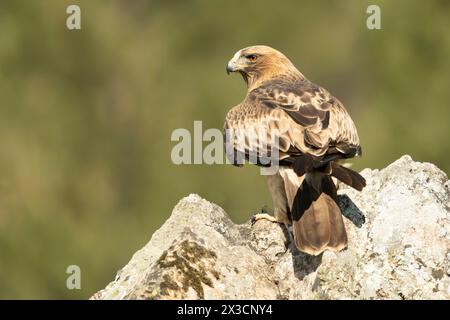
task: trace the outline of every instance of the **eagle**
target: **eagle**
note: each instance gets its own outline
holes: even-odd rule
[[[337,190],[333,178],[361,191],[366,184],[364,178],[358,173],[343,165],[345,159],[360,156],[362,151],[355,124],[341,102],[322,87],[311,82],[302,74],[284,54],[268,46],[258,45],[238,50],[225,68],[228,74],[234,72],[240,73],[247,85],[247,94],[242,102],[229,110],[224,123],[225,144],[227,155],[231,162],[239,167],[243,164],[236,160],[240,156],[254,164],[262,166],[272,166],[264,158],[276,156],[277,168],[275,173],[267,176],[267,181],[273,202],[273,216],[266,213],[255,214],[254,221],[264,219],[292,227],[293,237],[297,249],[311,255],[318,255],[326,250],[339,251],[345,249],[348,244],[347,235],[340,208],[337,204]],[[243,135],[229,135],[229,131],[243,133]],[[263,133],[254,137],[255,132]],[[268,138],[275,136],[276,140]]]

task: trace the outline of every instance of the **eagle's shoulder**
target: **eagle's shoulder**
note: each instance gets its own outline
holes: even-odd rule
[[[330,115],[330,110],[335,102],[335,100],[327,90],[305,79],[300,79],[294,80],[279,78],[263,83],[248,94],[248,100],[258,103],[270,108],[280,108],[286,112],[292,119],[302,126],[307,127],[314,126],[320,121],[322,128],[327,128],[329,123]]]

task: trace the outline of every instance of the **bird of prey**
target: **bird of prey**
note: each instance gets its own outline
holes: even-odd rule
[[[248,160],[250,154],[257,152],[257,160],[252,162],[258,165],[262,165],[258,158],[263,156],[259,149],[261,140],[250,138],[250,132],[266,132],[264,144],[268,150],[275,146],[278,155],[279,169],[276,173],[267,177],[268,185],[274,203],[274,216],[261,213],[254,216],[254,220],[265,219],[292,227],[296,247],[301,251],[313,255],[318,255],[327,249],[339,251],[347,247],[348,240],[341,212],[337,204],[337,193],[333,177],[360,191],[365,187],[365,179],[354,171],[342,165],[343,160],[361,155],[361,149],[358,135],[354,123],[341,102],[325,89],[309,81],[292,63],[286,56],[271,47],[258,45],[239,50],[228,63],[226,69],[227,73],[240,72],[248,87],[246,98],[241,103],[229,110],[225,120],[224,132],[233,131],[244,132],[244,137],[238,140],[237,135],[226,137],[225,147],[233,153],[226,152],[233,164],[241,166],[236,161],[235,155],[240,154]],[[278,141],[276,146],[267,138],[274,132]]]

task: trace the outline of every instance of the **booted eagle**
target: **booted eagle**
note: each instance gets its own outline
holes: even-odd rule
[[[340,165],[344,159],[360,155],[361,149],[357,131],[354,123],[341,102],[330,94],[327,90],[309,81],[292,63],[287,57],[280,52],[268,46],[251,46],[238,51],[228,63],[226,68],[227,73],[236,72],[241,74],[248,87],[247,95],[243,101],[228,112],[224,126],[225,132],[239,132],[245,135],[239,139],[237,135],[226,136],[226,149],[234,151],[229,156],[235,165],[236,154],[249,159],[251,154],[257,154],[257,159],[252,163],[268,166],[261,158],[275,155],[280,166],[278,171],[267,178],[274,205],[274,216],[263,214],[256,215],[254,219],[265,219],[293,226],[293,233],[296,246],[299,250],[315,256],[327,249],[338,251],[346,248],[348,240],[341,212],[336,202],[337,192],[332,176],[361,192],[365,184],[364,178],[354,171]],[[254,132],[265,133],[254,138]],[[270,138],[276,134],[276,145]],[[261,145],[266,147],[261,153]]]

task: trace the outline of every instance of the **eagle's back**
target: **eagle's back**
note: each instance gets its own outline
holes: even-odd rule
[[[297,156],[301,154],[309,154],[320,157],[329,154],[342,154],[344,158],[348,155],[354,156],[360,149],[359,137],[353,121],[341,102],[330,94],[327,90],[305,79],[285,79],[281,77],[263,83],[249,92],[243,102],[233,108],[228,112],[225,122],[225,129],[238,130],[245,133],[255,132],[264,133],[261,137],[266,137],[268,142],[275,134],[279,140],[279,149],[280,159]],[[244,137],[245,143],[240,145],[236,141],[230,140],[236,150],[246,153],[257,148],[255,141]]]

